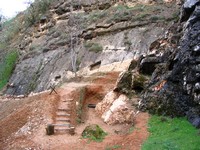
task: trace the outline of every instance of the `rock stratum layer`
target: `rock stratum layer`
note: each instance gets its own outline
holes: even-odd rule
[[[110,64],[114,62],[122,62],[128,59],[138,58],[142,54],[149,54],[148,48],[152,42],[159,38],[164,34],[166,30],[177,18],[179,7],[177,6],[175,1],[170,2],[152,1],[136,1],[132,2],[116,1],[110,1],[104,0],[98,1],[94,0],[82,1],[72,1],[64,0],[62,1],[54,1],[49,10],[32,26],[20,29],[20,33],[13,39],[10,45],[11,49],[15,48],[19,50],[20,58],[10,79],[7,89],[4,93],[12,95],[25,95],[31,92],[39,92],[48,89],[52,85],[57,85],[69,78],[66,74],[69,72],[73,72],[96,63],[103,65]],[[18,20],[20,20],[20,26],[23,26],[23,13],[18,15]]]

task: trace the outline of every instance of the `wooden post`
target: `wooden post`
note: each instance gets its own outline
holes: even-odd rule
[[[75,127],[70,127],[69,133],[70,135],[74,135],[75,133]]]
[[[49,135],[53,135],[54,133],[54,125],[50,124],[48,124],[46,130],[46,134]]]

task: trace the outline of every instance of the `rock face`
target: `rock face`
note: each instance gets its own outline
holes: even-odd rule
[[[140,74],[135,70],[131,71],[126,71],[121,73],[116,84],[116,86],[114,90],[115,91],[119,93],[124,94],[131,96],[132,94],[139,93],[143,90],[144,90],[146,85],[147,77],[143,76],[145,75]]]
[[[51,9],[39,19],[39,21],[29,28],[20,30],[19,38],[15,39],[10,47],[19,49],[20,59],[17,64],[9,81],[9,83],[12,87],[8,86],[5,94],[12,94],[16,95],[27,94],[31,92],[39,92],[48,89],[52,85],[57,85],[67,78],[67,72],[74,72],[97,62],[101,62],[100,65],[106,65],[115,62],[122,62],[128,59],[136,59],[142,54],[149,54],[148,48],[152,42],[159,38],[164,34],[165,30],[176,18],[177,7],[174,2],[166,3],[161,3],[148,0],[144,2],[140,0],[134,1],[134,2],[100,0],[87,0],[83,1],[77,0],[73,1],[69,0],[55,0],[52,4]]]
[[[133,123],[134,121],[134,117],[135,113],[129,103],[129,98],[126,96],[122,94],[120,94],[112,91],[110,92],[109,92],[101,102],[97,104],[95,109],[98,114],[101,115],[102,119],[108,124],[129,123]]]
[[[193,8],[193,11],[186,14],[189,18],[186,23],[181,23],[185,25],[182,31],[183,34],[178,45],[171,44],[171,47],[166,49],[162,57],[162,60],[155,70],[150,81],[148,88],[144,93],[142,103],[139,107],[143,110],[147,110],[152,113],[156,113],[164,115],[168,115],[173,117],[178,116],[187,116],[188,120],[196,127],[200,127],[200,44],[199,46],[200,40],[199,34],[200,26],[200,9],[199,2],[195,1],[186,1],[183,8],[186,13],[189,8]],[[181,24],[173,28],[176,33],[179,33],[167,38],[169,42],[173,42],[172,40],[175,35],[181,35],[180,31]]]

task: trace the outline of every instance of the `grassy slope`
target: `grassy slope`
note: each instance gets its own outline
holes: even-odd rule
[[[14,51],[7,53],[7,55],[5,57],[4,61],[0,63],[0,91],[8,81],[10,77],[15,66],[15,63],[18,57],[18,55],[16,51]]]
[[[143,144],[142,149],[143,150],[200,150],[200,134],[198,130],[199,129],[194,128],[185,118],[176,118],[172,119],[163,117],[153,116],[152,117],[149,122],[149,131],[151,134],[147,141]]]

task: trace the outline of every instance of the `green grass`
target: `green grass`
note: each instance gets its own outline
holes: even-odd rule
[[[16,51],[11,51],[13,52],[8,52],[6,55],[4,60],[0,62],[0,90],[5,86],[9,79],[15,66],[15,63],[18,57],[18,55]]]
[[[142,150],[199,150],[200,148],[200,137],[198,129],[194,128],[185,118],[177,118],[171,119],[166,117],[152,116],[152,117],[149,122],[149,130],[150,134],[149,138],[145,142],[142,147]]]

